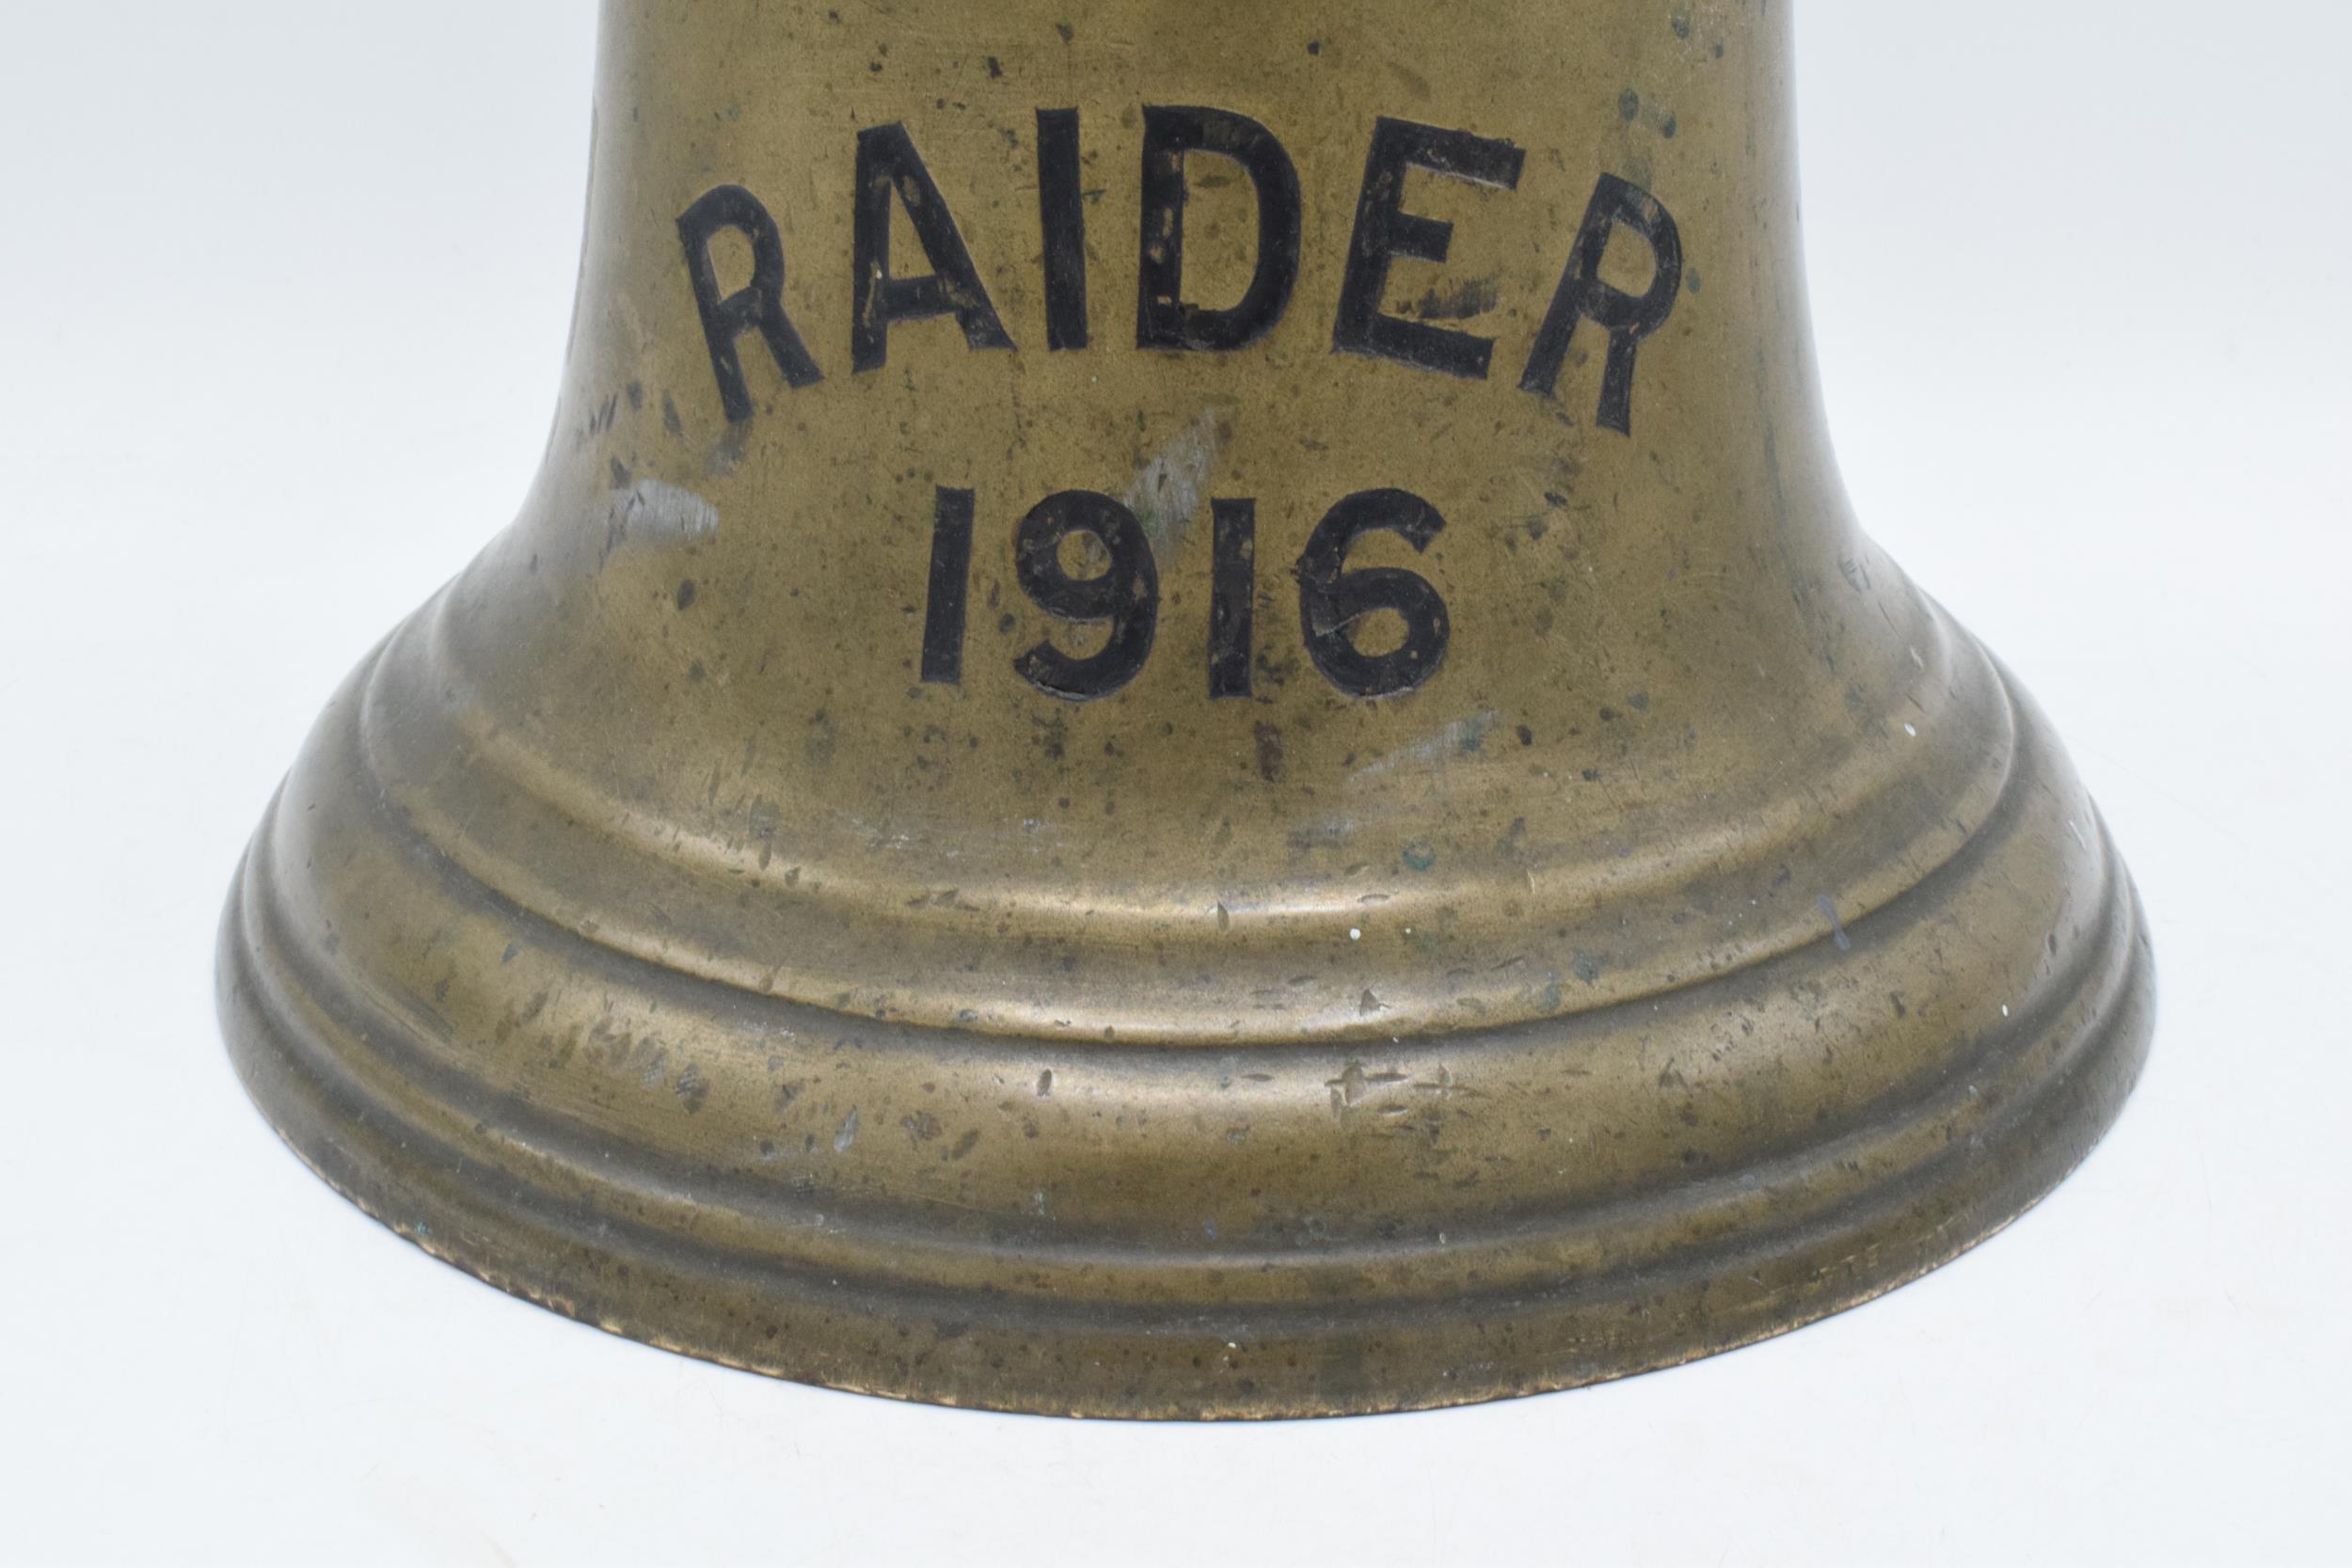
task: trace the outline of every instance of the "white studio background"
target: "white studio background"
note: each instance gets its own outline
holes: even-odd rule
[[[256,1562],[2345,1562],[2352,1032],[2346,1021],[2352,487],[2352,8],[2333,0],[1973,0],[1967,5],[1805,0],[1800,28],[1808,238],[1830,409],[1857,503],[1872,533],[2014,667],[2054,717],[2139,878],[2155,925],[2163,1011],[2150,1073],[2118,1130],[2056,1197],[1954,1268],[1815,1329],[1691,1368],[1568,1395],[1429,1416],[1268,1427],[1142,1427],[944,1413],[761,1381],[610,1338],[500,1294],[396,1242],[301,1170],[244,1102],[216,1038],[210,996],[213,918],[243,840],[334,681],[507,519],[542,449],[569,310],[583,191],[593,15],[578,0],[239,0],[11,5],[0,28],[0,817],[7,829],[0,919],[0,1560]]]

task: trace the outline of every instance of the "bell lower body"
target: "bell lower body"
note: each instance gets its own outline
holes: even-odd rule
[[[1220,1418],[1359,1413],[1456,1404],[1584,1384],[1682,1362],[1788,1330],[1885,1291],[1961,1254],[2035,1203],[2084,1156],[2118,1112],[2140,1068],[2153,1015],[2148,942],[2131,884],[2042,721],[2002,673],[2013,748],[1997,797],[1952,854],[1851,922],[1828,907],[1818,941],[1580,1012],[1395,1037],[1252,1037],[1179,1045],[946,1028],[765,994],[623,950],[475,879],[373,776],[367,744],[370,661],[331,705],[243,863],[225,914],[218,976],[230,1046],[247,1090],[299,1156],[365,1211],[446,1262],[572,1317],[665,1348],[797,1381],[946,1404],[1106,1417]]]

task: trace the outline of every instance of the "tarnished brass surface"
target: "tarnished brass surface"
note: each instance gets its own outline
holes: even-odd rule
[[[894,6],[617,0],[607,6],[584,262],[564,389],[541,476],[519,518],[345,683],[269,811],[231,895],[220,958],[227,1037],[254,1099],[325,1179],[438,1257],[564,1312],[661,1345],[787,1377],[948,1403],[1122,1416],[1279,1416],[1429,1406],[1552,1388],[1690,1359],[1831,1313],[1952,1258],[2052,1187],[2116,1114],[2146,1049],[2151,970],[2130,883],[2055,740],[2006,674],[1853,526],[1819,412],[1800,268],[1785,3],[1525,0],[902,0]]]

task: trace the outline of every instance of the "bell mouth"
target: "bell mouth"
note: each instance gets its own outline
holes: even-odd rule
[[[1559,1018],[1375,1042],[1264,1037],[1200,1049],[945,1029],[815,1008],[667,968],[544,919],[471,878],[386,801],[360,761],[361,673],[330,709],[242,864],[223,924],[219,990],[231,1052],[249,1093],[305,1163],[365,1211],[439,1259],[562,1313],[655,1345],[793,1380],[950,1405],[1099,1417],[1230,1418],[1367,1413],[1456,1404],[1576,1386],[1675,1364],[1780,1333],[1880,1294],[1960,1254],[2033,1204],[2089,1152],[2138,1074],[2153,1016],[2147,939],[2130,882],[2037,714],[2018,701],[2012,776],[1963,848],[1884,905],[1803,945],[1692,985]],[[443,946],[452,965],[430,990],[386,983],[391,965],[421,943]]]

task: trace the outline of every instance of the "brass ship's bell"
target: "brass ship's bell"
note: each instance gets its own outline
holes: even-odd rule
[[[1786,6],[1749,1],[903,0],[892,7],[611,0],[605,14],[584,261],[560,413],[523,515],[348,679],[272,804],[235,883],[219,954],[224,1025],[245,1085],[324,1179],[437,1257],[574,1317],[709,1359],[839,1387],[1011,1410],[1156,1417],[1284,1416],[1434,1406],[1576,1385],[1728,1349],[1863,1301],[1951,1258],[2035,1202],[2099,1137],[2135,1081],[2152,1020],[2150,959],[2131,885],[2056,740],[2006,673],[1855,529],[1817,400],[1800,261]]]

